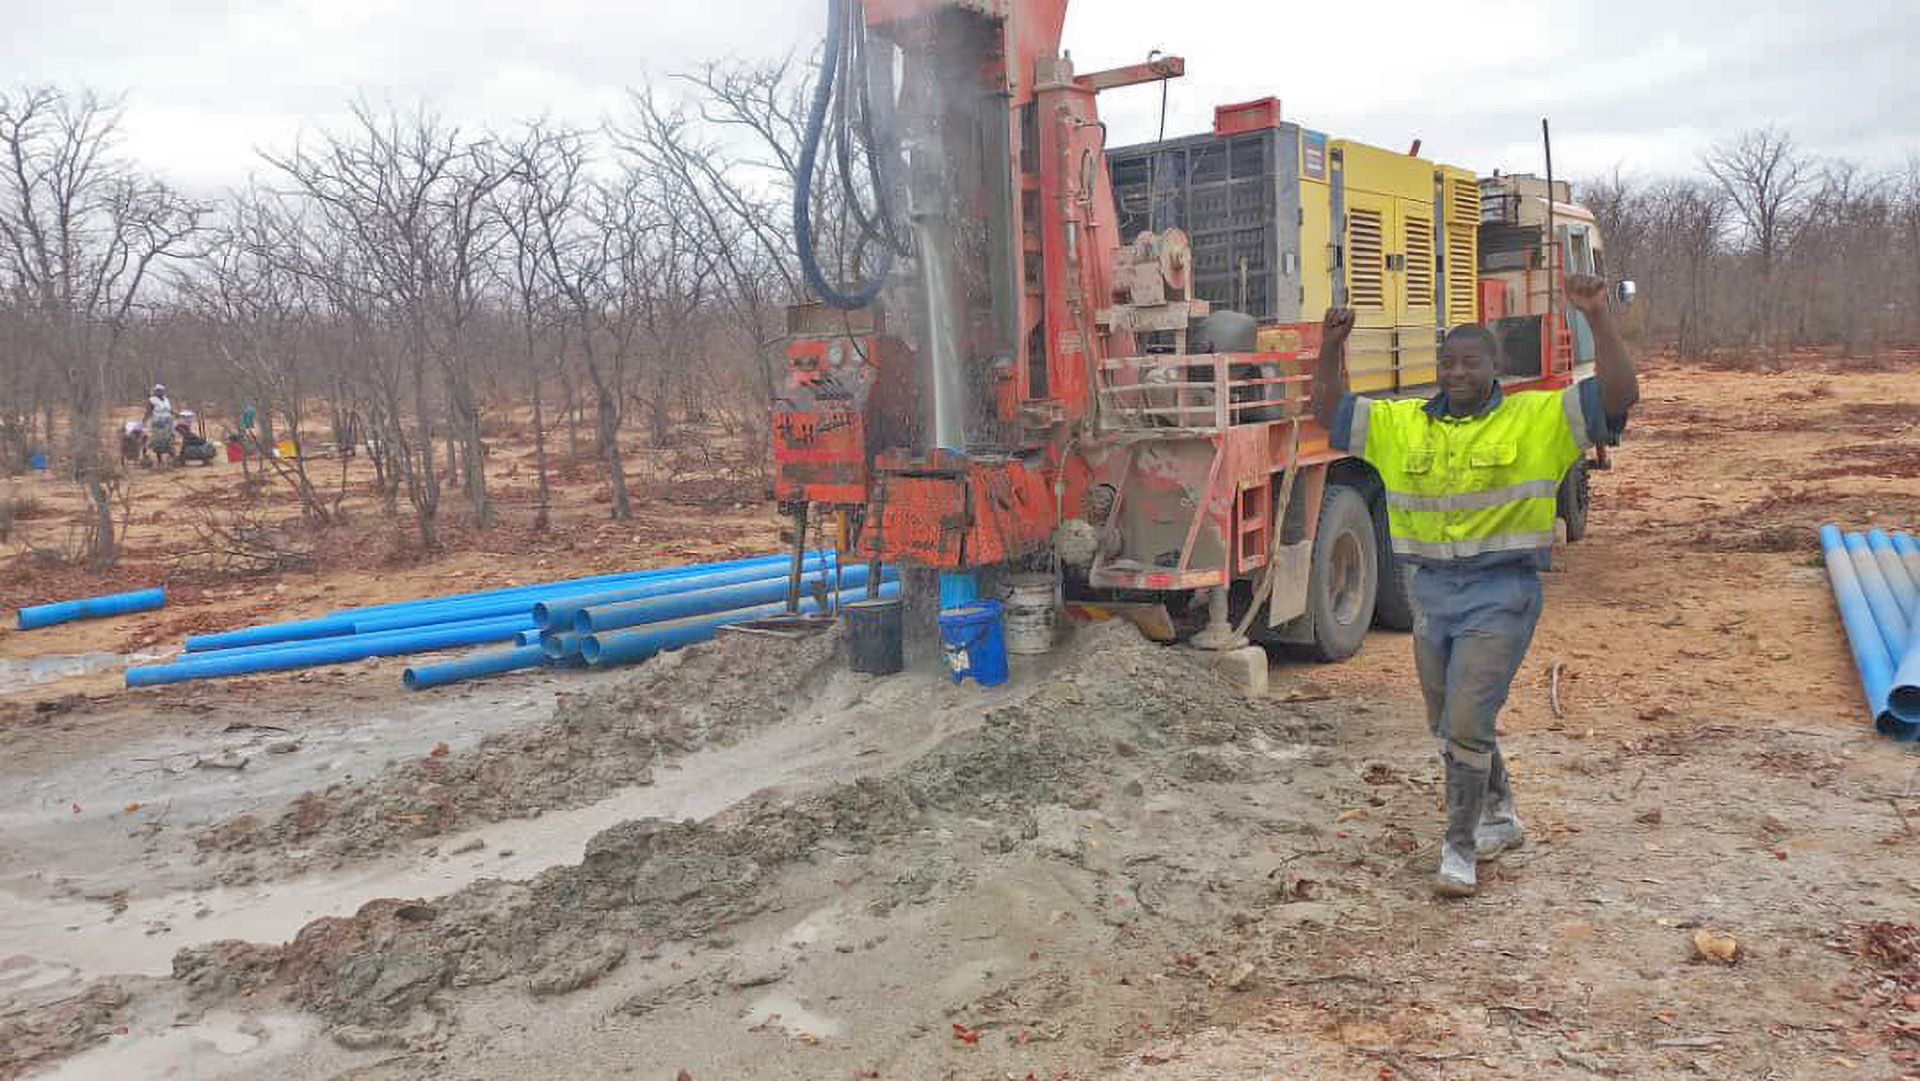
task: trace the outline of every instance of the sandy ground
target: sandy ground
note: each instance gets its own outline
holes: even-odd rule
[[[1428,894],[1441,796],[1404,637],[1380,634],[1353,663],[1319,668],[1277,660],[1270,700],[1241,704],[1190,656],[1096,627],[994,693],[949,686],[929,667],[883,682],[850,675],[825,648],[723,643],[626,674],[537,673],[403,699],[394,662],[135,693],[115,689],[112,670],[10,685],[0,739],[0,1078],[35,1068],[57,1077],[492,1078],[532,1072],[669,1078],[1897,1077],[1920,1056],[1920,879],[1915,752],[1869,732],[1812,540],[1821,521],[1910,527],[1920,521],[1920,359],[1761,372],[1654,366],[1630,441],[1596,483],[1594,528],[1548,578],[1548,612],[1503,724],[1531,845],[1493,868],[1473,902],[1442,904]],[[290,615],[437,588],[449,568],[500,576],[497,558],[471,554],[376,576],[352,568],[282,578],[283,593],[208,584],[210,610],[228,622],[264,603]],[[196,608],[0,640],[0,658],[126,653]],[[717,551],[772,533],[759,511],[683,527],[681,544]],[[1731,965],[1697,956],[1699,931],[1733,936]],[[200,767],[233,754],[245,769]]]

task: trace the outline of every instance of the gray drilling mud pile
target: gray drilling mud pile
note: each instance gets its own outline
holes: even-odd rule
[[[1119,622],[1087,628],[1027,691],[994,708],[957,704],[952,736],[895,771],[794,796],[761,793],[702,823],[645,820],[622,823],[594,837],[581,864],[550,869],[527,882],[482,881],[436,901],[376,900],[351,917],[318,920],[283,947],[226,942],[179,953],[173,972],[203,1004],[237,993],[284,998],[333,1022],[341,1042],[416,1041],[439,1010],[441,991],[513,980],[537,997],[589,986],[633,957],[650,958],[669,942],[725,946],[725,930],[777,904],[779,873],[795,862],[860,855],[908,901],[928,891],[927,858],[959,868],[951,852],[913,852],[914,839],[962,819],[992,823],[1003,851],[1035,840],[1037,807],[1094,806],[1107,792],[1123,758],[1131,770],[1163,768],[1173,775],[1216,773],[1227,756],[1208,749],[1251,738],[1286,744],[1324,742],[1331,726],[1272,701],[1250,702],[1209,672],[1191,653],[1149,645]],[[936,701],[938,673],[893,677],[924,682],[928,702]]]
[[[725,634],[711,643],[659,656],[611,688],[563,696],[547,722],[531,728],[489,735],[470,751],[427,755],[399,763],[376,776],[305,793],[272,822],[242,814],[205,830],[195,839],[205,858],[219,860],[215,877],[229,884],[244,883],[264,874],[289,875],[322,863],[379,855],[406,839],[431,837],[486,823],[525,818],[600,801],[620,789],[650,782],[655,765],[704,747],[725,745],[783,716],[817,690],[836,667],[837,635],[823,635],[796,641]],[[255,855],[272,851],[274,859],[256,861]]]
[[[50,1002],[34,1002],[31,995],[22,996],[26,1001],[16,1003],[12,996],[0,995],[0,1081],[10,1081],[104,1039],[106,1034],[127,1021],[130,995],[111,981],[97,981],[78,994],[62,997]]]

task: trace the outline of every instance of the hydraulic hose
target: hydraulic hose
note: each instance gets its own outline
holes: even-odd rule
[[[850,0],[828,0],[829,20],[820,76],[815,86],[798,165],[794,211],[794,221],[797,252],[805,281],[825,303],[846,311],[864,307],[877,298],[892,270],[893,250],[883,244],[873,276],[848,291],[828,281],[819,263],[815,242],[811,206],[815,172],[837,75],[845,57]],[[860,74],[849,70],[847,78],[861,78]]]

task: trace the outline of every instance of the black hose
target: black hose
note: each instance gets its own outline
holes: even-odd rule
[[[847,291],[827,281],[815,252],[811,202],[814,176],[837,71],[840,66],[846,32],[847,0],[829,0],[829,23],[820,78],[816,86],[803,143],[796,181],[794,220],[797,252],[806,282],[825,303],[847,311],[863,307],[876,299],[890,274],[893,257],[892,247],[882,245],[879,263],[872,277]]]
[[[891,207],[892,197],[888,184],[890,179],[885,167],[897,152],[896,119],[889,96],[881,95],[878,112],[872,92],[872,73],[868,58],[867,28],[863,21],[856,31],[855,63],[863,76],[859,81],[859,102],[869,175],[875,206],[875,216],[887,241],[899,256],[910,256],[909,248],[897,229]]]

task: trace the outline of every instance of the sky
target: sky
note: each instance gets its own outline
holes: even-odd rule
[[[1774,0],[1457,0],[1450,4],[1365,0],[1304,4],[1242,0],[1080,0],[1070,8],[1065,43],[1081,72],[1139,61],[1153,48],[1188,59],[1188,75],[1170,88],[1166,124],[1169,136],[1207,131],[1216,104],[1277,95],[1288,119],[1331,134],[1400,149],[1420,137],[1427,156],[1480,171],[1541,171],[1539,118],[1553,118],[1556,171],[1572,177],[1693,171],[1703,148],[1748,127],[1779,125],[1808,150],[1889,167],[1920,151],[1920,0]],[[761,58],[808,50],[823,30],[825,3],[782,0],[232,0],[64,0],[3,0],[13,11],[0,46],[0,69],[13,84],[54,83],[128,95],[124,150],[179,185],[205,195],[242,183],[260,167],[258,149],[287,149],[301,131],[338,123],[350,98],[407,107],[424,102],[469,125],[503,125],[542,114],[589,124],[621,108],[625,88],[723,57]],[[1132,88],[1101,95],[1114,146],[1153,139],[1161,119],[1158,88]]]

